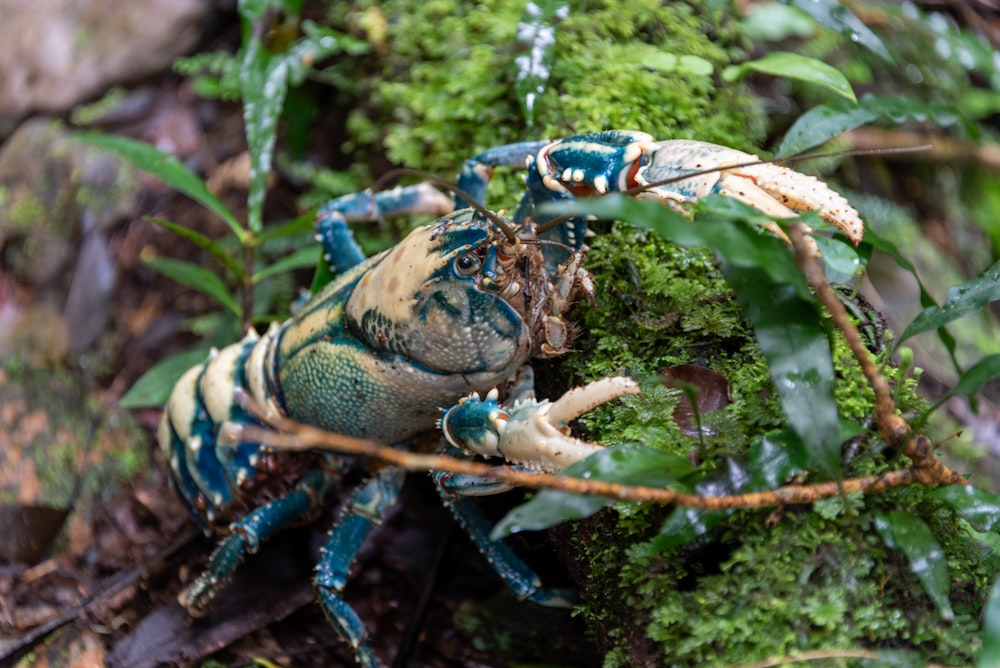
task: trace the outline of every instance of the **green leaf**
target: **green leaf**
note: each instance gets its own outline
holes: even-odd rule
[[[962,372],[955,386],[928,410],[928,414],[935,410],[951,397],[958,396],[964,396],[971,397],[979,391],[984,385],[1000,376],[1000,354],[994,354],[981,359],[968,369]]]
[[[913,264],[901,254],[896,245],[882,237],[873,229],[867,229],[861,247],[878,250],[888,255],[903,269],[913,276],[918,285],[921,305],[926,309],[938,305],[920,279]],[[957,343],[953,336],[943,327],[939,327],[937,331],[939,338],[948,352],[953,366],[961,374],[961,369],[957,360],[956,353]]]
[[[209,353],[210,346],[199,344],[199,345],[160,362],[150,369],[141,377],[137,381],[119,401],[119,405],[123,408],[137,408],[161,406],[166,403],[174,386],[184,372],[193,366],[205,360]]]
[[[983,615],[982,641],[983,645],[977,668],[994,668],[1000,665],[1000,577],[994,582]]]
[[[518,55],[514,58],[517,71],[515,89],[527,127],[531,128],[534,124],[535,105],[544,92],[551,73],[556,41],[556,26],[569,15],[570,8],[568,3],[560,0],[540,0],[538,1],[525,3],[524,12],[517,26],[517,47]]]
[[[894,59],[879,37],[866,26],[852,11],[836,0],[779,0],[807,13],[821,25],[844,36],[852,42],[860,44],[885,60],[888,64],[894,64]]]
[[[945,621],[952,621],[954,617],[950,602],[950,581],[945,557],[942,548],[927,525],[920,519],[904,511],[895,510],[885,515],[881,515],[876,518],[876,529],[887,546],[902,553],[908,560],[912,571],[921,583],[925,591],[934,603]]]
[[[315,221],[316,214],[315,210],[311,210],[304,213],[292,220],[280,225],[271,226],[256,238],[256,242],[258,246],[262,246],[267,243],[279,238],[307,231],[312,229]]]
[[[206,250],[223,263],[225,267],[231,271],[234,278],[238,279],[242,277],[243,271],[240,261],[229,255],[218,243],[198,232],[169,221],[147,215],[146,220],[162,227],[192,242],[200,248]]]
[[[729,458],[724,469],[711,473],[695,486],[696,492],[703,497],[731,495],[744,492],[758,491],[777,487],[789,477],[803,471],[802,465],[796,459],[795,436],[788,432],[772,434],[756,441],[748,452],[745,465]],[[703,510],[685,507],[677,507],[666,520],[653,542],[653,549],[660,552],[685,544],[706,533],[733,511]]]
[[[692,472],[693,468],[687,458],[651,448],[629,444],[604,449],[565,469],[558,475],[569,477],[643,486],[663,487]],[[598,496],[587,496],[554,490],[542,490],[528,502],[511,510],[494,528],[490,538],[497,539],[520,531],[544,529],[567,520],[584,518],[593,514],[609,503],[609,498]]]
[[[571,200],[542,206],[541,212],[559,215],[593,215],[606,220],[622,220],[656,232],[671,242],[684,247],[710,246],[728,262],[736,266],[762,267],[772,281],[793,286],[802,297],[808,299],[811,293],[803,275],[786,244],[769,234],[762,234],[755,226],[772,218],[735,199],[719,195],[709,195],[697,204],[697,219],[694,221],[657,201],[639,200],[617,194],[594,200]]]
[[[787,132],[776,153],[779,157],[793,155],[820,145],[844,132],[875,121],[881,121],[897,125],[907,121],[932,123],[943,128],[960,123],[969,135],[977,133],[976,125],[963,119],[961,113],[953,106],[935,102],[922,102],[903,96],[888,96],[867,94],[859,102],[853,103],[843,99],[835,99],[812,108],[797,119]]]
[[[192,198],[220,217],[230,228],[238,238],[242,239],[245,232],[235,217],[220,199],[210,192],[203,181],[174,157],[148,144],[125,137],[97,133],[81,132],[74,135],[77,139],[113,153],[135,166],[155,176],[172,188]]]
[[[143,260],[145,264],[162,273],[169,278],[214,298],[239,318],[242,310],[235,298],[231,295],[226,285],[218,275],[200,265],[170,258],[154,257]]]
[[[934,306],[926,308],[907,326],[899,337],[897,344],[917,334],[938,329],[955,320],[963,318],[983,310],[989,303],[1000,299],[1000,262],[997,262],[976,277],[961,285],[953,287],[949,290],[945,301],[940,307]]]
[[[977,530],[981,532],[992,532],[1000,530],[1000,496],[977,488],[971,485],[960,486],[954,485],[939,488],[928,493],[928,498],[936,499],[948,504],[964,519]]]
[[[861,259],[857,250],[850,244],[836,238],[832,238],[816,234],[813,238],[819,249],[827,270],[827,279],[832,283],[845,283],[856,274],[861,266]]]
[[[841,475],[841,457],[840,424],[834,392],[834,370],[829,342],[815,303],[800,296],[793,287],[772,282],[762,269],[738,267],[723,262],[723,272],[754,329],[756,338],[767,360],[771,377],[789,423],[801,439],[810,457],[810,464],[819,465],[826,474],[838,480]]]
[[[819,86],[851,101],[856,101],[856,97],[848,80],[840,71],[819,60],[794,53],[774,51],[759,59],[732,66],[724,70],[723,77],[726,81],[734,81],[746,75],[749,70],[797,80]]]
[[[256,284],[268,277],[285,272],[303,268],[315,266],[322,259],[321,254],[321,249],[319,245],[315,245],[309,247],[303,248],[273,263],[264,269],[254,274],[252,278],[252,283]]]
[[[287,91],[289,70],[287,61],[278,55],[271,54],[258,37],[253,36],[246,45],[239,75],[242,88],[244,122],[251,161],[247,204],[248,208],[248,227],[255,234],[261,232],[263,206],[267,188],[267,180],[273,160],[273,152],[278,130],[277,125]]]
[[[816,31],[816,24],[810,17],[799,10],[776,3],[765,2],[749,5],[743,23],[743,27],[747,37],[754,41],[779,42],[793,37],[804,38],[811,37]]]

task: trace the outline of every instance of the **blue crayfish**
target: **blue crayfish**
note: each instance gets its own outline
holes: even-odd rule
[[[246,393],[268,412],[335,432],[396,444],[439,424],[449,442],[467,453],[498,457],[526,469],[558,470],[601,447],[568,437],[566,423],[602,403],[637,390],[634,382],[615,377],[572,391],[555,403],[533,401],[529,360],[557,356],[568,350],[573,335],[567,312],[574,302],[592,297],[590,278],[582,264],[587,223],[581,219],[565,220],[558,229],[559,244],[541,244],[534,239],[536,225],[545,222],[535,208],[548,201],[609,192],[634,192],[677,205],[717,191],[738,198],[778,218],[815,209],[857,242],[863,231],[861,220],[845,200],[816,179],[773,164],[746,165],[756,158],[728,148],[692,141],[655,142],[643,132],[607,131],[554,142],[528,142],[490,149],[467,162],[457,184],[482,206],[451,212],[452,202],[425,183],[382,193],[349,195],[326,204],[317,217],[317,236],[337,278],[311,299],[296,316],[260,336],[253,332],[187,372],[174,388],[157,436],[168,458],[175,487],[202,529],[225,534],[205,571],[181,594],[180,603],[199,616],[245,557],[282,528],[317,516],[347,472],[364,468],[355,458],[327,453],[285,452],[223,436],[258,421],[235,398]],[[377,665],[362,622],[342,597],[348,572],[361,544],[399,494],[404,472],[392,466],[379,469],[349,495],[327,537],[314,581],[319,603],[339,635],[351,645],[361,666]],[[543,604],[560,604],[566,592],[543,588],[537,576],[502,542],[489,540],[489,526],[470,497],[507,490],[490,479],[437,474],[442,497],[492,565],[518,596]],[[437,221],[417,229],[394,247],[366,260],[346,223],[415,211],[445,214]],[[482,209],[494,165],[527,166],[526,191],[513,222]],[[547,254],[551,248],[563,249],[557,267]]]

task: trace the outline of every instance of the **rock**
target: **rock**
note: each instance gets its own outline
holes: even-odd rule
[[[60,113],[116,85],[168,69],[176,58],[187,53],[196,45],[208,26],[207,19],[220,3],[201,0],[144,0],[129,2],[117,0],[3,0],[0,12],[0,139],[12,132],[19,120],[32,113]]]
[[[57,121],[40,118],[25,122],[0,150],[0,242],[4,263],[19,281],[35,286],[44,285],[65,269],[65,264],[81,235],[83,218],[96,230],[105,231],[122,220],[133,210],[141,184],[137,172],[112,155],[78,141]]]

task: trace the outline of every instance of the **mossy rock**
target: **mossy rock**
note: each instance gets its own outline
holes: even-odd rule
[[[919,661],[964,664],[974,661],[980,649],[979,615],[999,562],[973,530],[918,485],[871,496],[853,495],[804,506],[736,512],[691,543],[659,551],[655,540],[670,509],[619,504],[590,519],[557,529],[561,551],[585,597],[581,610],[602,650],[606,666],[727,666],[808,651],[829,650],[879,651],[884,662],[895,652]],[[597,300],[576,310],[584,330],[575,355],[563,366],[575,383],[614,373],[649,379],[673,364],[700,364],[723,374],[731,384],[733,403],[703,418],[708,433],[701,438],[684,435],[672,418],[680,393],[648,382],[643,395],[595,412],[582,419],[591,438],[608,445],[635,442],[696,458],[707,469],[746,457],[750,442],[785,425],[763,358],[708,251],[679,249],[650,233],[619,224],[594,240],[587,264],[595,273]],[[844,445],[843,462],[847,478],[876,474],[904,465],[880,440],[871,421],[874,396],[840,336],[832,337],[840,417],[868,426],[868,431]],[[945,621],[902,554],[887,547],[876,528],[881,517],[902,509],[926,522],[943,548],[951,580],[952,621]],[[892,383],[898,407],[910,417],[924,407],[911,379],[902,379],[883,351],[877,357],[882,372]],[[823,475],[811,471],[807,482],[820,481]]]

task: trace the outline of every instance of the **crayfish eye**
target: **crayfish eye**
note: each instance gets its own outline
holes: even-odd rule
[[[454,265],[456,270],[459,274],[468,276],[476,274],[479,270],[481,266],[481,261],[475,254],[467,253],[456,258]]]

